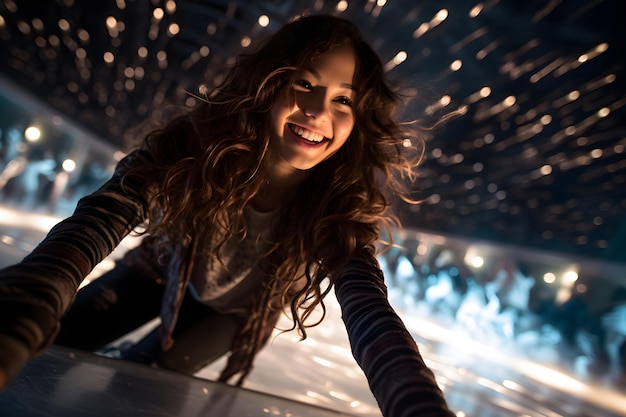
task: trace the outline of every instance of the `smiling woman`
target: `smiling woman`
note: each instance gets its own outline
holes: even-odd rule
[[[269,160],[279,163],[283,161],[296,170],[309,170],[338,151],[348,139],[355,122],[355,117],[352,105],[354,99],[355,55],[353,47],[348,43],[335,48],[312,61],[311,68],[300,73],[292,88],[287,88],[279,97],[271,111],[271,135]]]
[[[401,178],[413,178],[421,150],[404,146],[407,142],[420,143],[415,132],[407,131],[395,117],[398,100],[387,84],[381,61],[350,21],[330,16],[309,16],[286,25],[251,54],[241,56],[222,83],[195,108],[182,110],[180,114],[146,134],[100,189],[80,200],[73,215],[57,224],[37,248],[21,262],[0,271],[0,381],[11,379],[28,359],[51,343],[87,350],[96,350],[159,316],[161,326],[120,355],[125,359],[192,374],[225,354],[229,359],[218,380],[239,385],[249,373],[260,350],[265,346],[281,314],[290,314],[293,329],[306,339],[306,329],[322,322],[312,313],[334,287],[354,355],[369,380],[370,386],[385,416],[453,416],[432,373],[425,364],[415,342],[387,300],[384,279],[376,258],[381,229],[397,224],[388,200],[390,193],[408,199]],[[115,268],[75,293],[84,277],[139,225],[145,238]]]

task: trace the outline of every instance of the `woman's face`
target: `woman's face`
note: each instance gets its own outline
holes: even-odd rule
[[[355,51],[349,46],[340,46],[312,61],[310,68],[303,68],[295,82],[280,94],[270,113],[271,132],[270,147],[270,155],[273,163],[281,165],[288,170],[309,170],[328,158],[340,149],[347,140],[353,128],[355,121],[353,103],[356,99],[354,82],[355,66]]]

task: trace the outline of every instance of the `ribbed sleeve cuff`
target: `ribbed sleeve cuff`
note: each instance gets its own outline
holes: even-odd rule
[[[9,384],[17,376],[21,369],[26,363],[30,357],[30,352],[24,343],[14,338],[3,335],[0,335],[0,369],[2,369],[6,375],[6,383]],[[0,385],[0,390],[1,390],[7,387]]]

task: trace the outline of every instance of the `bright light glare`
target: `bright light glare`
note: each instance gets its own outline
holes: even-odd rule
[[[268,26],[270,22],[270,18],[266,15],[262,15],[258,18],[258,22],[261,27],[266,27]]]
[[[35,141],[39,140],[41,136],[41,132],[39,128],[32,126],[31,126],[26,129],[24,133],[25,137],[28,141]]]
[[[483,256],[486,252],[484,250],[478,247],[474,246],[469,246],[464,256],[464,261],[466,265],[476,268],[481,268],[484,264],[485,260]]]
[[[555,282],[556,278],[555,274],[551,272],[547,272],[549,273],[545,273],[543,277],[544,282],[550,284]]]
[[[51,216],[7,209],[0,207],[0,225],[9,225],[13,226],[21,224],[28,224],[33,229],[42,232],[47,232],[57,223],[61,220],[60,218]]]
[[[73,172],[76,168],[76,162],[71,159],[66,159],[62,164],[64,171],[69,172]]]
[[[566,284],[570,284],[570,285],[574,283],[578,280],[578,275],[576,271],[570,270],[565,273],[563,277],[563,283]]]
[[[400,64],[406,60],[408,56],[407,52],[405,51],[401,51],[397,53],[393,60],[395,64]]]
[[[434,19],[432,19],[441,22],[448,18],[448,10],[446,9],[441,9],[436,15]]]
[[[483,266],[484,264],[484,259],[480,256],[475,256],[471,258],[471,265],[474,267],[479,268]]]

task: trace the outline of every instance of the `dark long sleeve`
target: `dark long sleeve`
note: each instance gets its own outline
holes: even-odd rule
[[[120,162],[112,178],[93,194],[80,200],[73,215],[54,226],[40,244],[19,263],[0,270],[0,365],[7,373],[9,380],[13,378],[26,361],[51,344],[58,331],[60,318],[73,300],[77,289],[82,281],[100,261],[110,254],[126,235],[143,220],[145,209],[138,196],[137,190],[143,185],[130,179],[123,191],[121,184],[121,176],[133,161],[133,154]]]
[[[388,303],[386,287],[383,281],[382,272],[372,263],[360,261],[352,261],[342,273],[335,285],[336,295],[342,310],[342,317],[347,329],[353,355],[367,377],[371,389],[385,417],[401,417],[416,416],[425,417],[454,416],[448,406],[431,370],[425,364],[414,340],[399,317]]]

